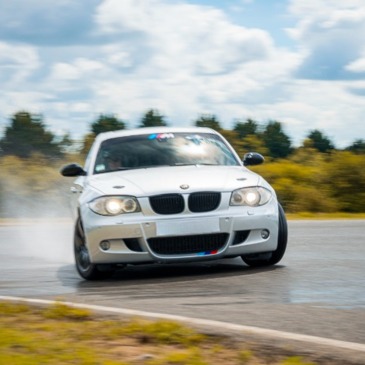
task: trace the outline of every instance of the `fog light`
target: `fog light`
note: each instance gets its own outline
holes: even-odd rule
[[[104,251],[106,251],[110,249],[111,245],[109,241],[105,240],[105,241],[100,242],[100,248]]]
[[[261,236],[263,239],[267,239],[270,235],[270,234],[269,230],[265,229],[264,229],[262,230],[261,231]]]

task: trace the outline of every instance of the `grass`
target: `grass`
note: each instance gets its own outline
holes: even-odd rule
[[[88,310],[68,307],[60,303],[45,308],[5,302],[0,302],[0,364],[25,365],[51,364],[102,365],[223,365],[309,365],[313,364],[299,357],[268,356],[251,350],[246,344],[235,342],[228,338],[202,334],[186,326],[170,321],[148,321],[139,319],[119,320],[97,316]]]

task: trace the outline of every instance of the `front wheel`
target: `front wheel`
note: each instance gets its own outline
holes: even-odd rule
[[[261,267],[274,265],[280,261],[284,255],[287,245],[288,233],[288,229],[287,222],[284,211],[281,205],[278,203],[279,215],[279,222],[278,243],[276,251],[253,254],[250,254],[241,256],[242,260],[248,265],[252,267]]]
[[[107,278],[114,274],[114,268],[109,265],[98,265],[90,263],[90,258],[88,249],[85,242],[85,237],[83,227],[79,217],[75,225],[74,240],[74,254],[75,258],[76,268],[80,276],[85,279],[90,280],[98,280]]]

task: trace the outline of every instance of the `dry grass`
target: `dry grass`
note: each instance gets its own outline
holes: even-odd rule
[[[169,321],[148,321],[137,319],[123,321],[106,319],[97,316],[87,310],[68,307],[62,304],[58,304],[45,308],[33,307],[21,304],[0,303],[0,364],[25,365],[51,364],[114,365],[223,365],[244,365],[307,365],[311,364],[298,357],[285,358],[278,356],[269,358],[252,351],[243,343],[234,343],[226,338],[201,334],[192,329],[177,323]]]

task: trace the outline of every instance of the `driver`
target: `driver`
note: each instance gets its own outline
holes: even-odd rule
[[[110,159],[106,160],[107,166],[109,170],[119,170],[117,169],[121,168],[121,164],[120,159],[116,158],[108,158]]]
[[[122,166],[120,158],[117,156],[110,154],[110,152],[109,152],[104,155],[104,159],[106,168],[106,170],[111,171],[117,170],[121,168]]]

